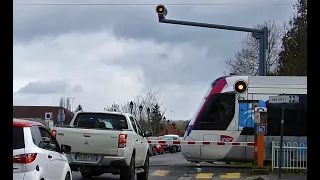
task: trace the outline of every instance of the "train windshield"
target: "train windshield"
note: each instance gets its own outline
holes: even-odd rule
[[[192,119],[189,123],[194,121],[191,121],[193,120],[198,116],[196,115],[200,112],[201,108],[204,104],[208,96],[212,89],[211,85],[207,90],[204,97],[201,101],[199,106],[196,112],[194,117]]]
[[[206,103],[205,103],[202,111],[198,118],[194,127],[195,130],[226,130],[231,122],[234,116],[235,112],[235,93],[233,92],[227,92],[229,93],[214,94],[210,96]]]

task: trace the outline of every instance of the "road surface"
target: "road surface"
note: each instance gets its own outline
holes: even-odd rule
[[[191,163],[185,160],[181,153],[173,153],[175,154],[168,153],[164,153],[166,154],[154,156],[150,158],[150,171],[149,180],[183,180],[206,179],[208,180],[213,179],[241,179],[247,176],[246,175],[247,169],[241,168],[233,168],[220,166],[214,165],[216,166],[210,165],[199,165]],[[104,174],[99,177],[93,177],[92,180],[119,180],[119,175]],[[73,180],[82,180],[80,172],[73,172]]]

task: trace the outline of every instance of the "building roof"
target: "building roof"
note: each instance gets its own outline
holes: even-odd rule
[[[26,120],[16,119],[13,118],[13,126],[16,127],[24,127],[39,126],[44,126],[42,123],[31,121]]]
[[[45,119],[45,113],[48,112],[52,112],[52,120],[55,122],[57,122],[57,118],[59,111],[60,110],[64,110],[65,116],[65,123],[69,123],[74,115],[74,113],[62,107],[56,106],[13,106],[13,117],[16,118],[20,119],[27,118],[38,118]]]
[[[173,135],[179,135],[177,136],[182,137],[184,136],[184,132],[183,132],[176,128],[176,127],[175,123],[173,123],[170,125],[166,128],[165,128],[160,132],[158,136],[162,136],[170,134]]]

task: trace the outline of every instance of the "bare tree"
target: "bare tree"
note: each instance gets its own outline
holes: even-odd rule
[[[157,103],[160,108],[161,112],[161,118],[163,117],[165,112],[166,112],[166,109],[162,109],[162,104],[164,103],[160,102],[160,97],[156,95],[156,93],[150,90],[144,95],[138,95],[132,100],[133,104],[132,113],[134,117],[138,120],[143,128],[150,128],[152,119],[151,117],[152,115],[152,110],[155,106]],[[131,101],[128,101],[121,105],[115,103],[115,102],[110,106],[108,106],[104,109],[110,111],[114,111],[116,108],[116,111],[120,111],[128,113],[131,113],[130,104]],[[148,115],[147,110],[149,107],[150,111],[149,116]],[[141,104],[142,108],[141,114],[139,108]]]
[[[226,65],[228,73],[234,73],[240,75],[251,75],[253,76],[258,74],[259,60],[259,41],[252,37],[250,32],[241,42],[241,49],[236,53],[234,57],[226,61]],[[281,39],[283,35],[283,30],[280,26],[276,24],[274,20],[272,21],[268,21],[254,27],[255,28],[260,29],[267,25],[269,31],[268,36],[268,49],[266,53],[266,62],[267,74],[272,74],[277,69],[279,62],[279,53],[281,50]]]
[[[66,101],[65,106],[67,107],[64,107],[68,110],[71,110],[71,105],[70,98],[66,98]]]
[[[107,106],[106,108],[103,108],[108,111],[113,111],[120,112],[121,110],[120,105],[118,104],[116,104],[115,100],[111,106]]]
[[[61,97],[59,101],[59,106],[61,107],[65,107],[65,101],[63,97]]]

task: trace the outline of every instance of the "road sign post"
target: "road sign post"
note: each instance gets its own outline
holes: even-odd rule
[[[279,164],[278,175],[280,179],[281,177],[283,161],[283,136],[284,126],[285,108],[286,104],[290,104],[299,103],[299,96],[297,95],[288,95],[282,94],[278,96],[270,96],[269,99],[269,103],[274,104],[280,104],[282,105],[281,110],[281,119],[280,136],[280,151]]]

